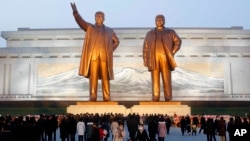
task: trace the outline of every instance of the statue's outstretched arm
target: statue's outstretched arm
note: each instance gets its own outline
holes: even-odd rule
[[[71,9],[72,7],[74,17],[76,21],[80,28],[82,28],[85,32],[87,30],[88,24],[80,15],[77,10],[76,4],[74,3],[70,3],[71,5]]]

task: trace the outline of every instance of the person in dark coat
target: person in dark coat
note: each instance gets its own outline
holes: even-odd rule
[[[46,120],[45,131],[48,141],[52,141],[53,127],[53,125],[52,116],[47,116]]]
[[[132,115],[128,117],[127,124],[129,134],[129,138],[132,140],[136,139],[135,138],[136,133],[138,128],[138,120],[137,120],[135,115]]]
[[[235,141],[234,138],[235,126],[234,122],[234,118],[232,116],[229,120],[228,124],[227,125],[227,131],[229,135],[229,141]]]
[[[185,118],[186,122],[186,130],[189,135],[191,135],[191,120],[189,115],[188,114]]]
[[[56,133],[58,126],[57,116],[56,115],[52,115],[52,122],[53,136],[53,141],[56,141]]]
[[[73,116],[74,115],[71,115],[68,120],[69,120],[68,123],[69,123],[68,128],[70,141],[75,141],[76,129],[77,122]]]
[[[223,117],[220,117],[220,120],[218,122],[218,126],[217,130],[218,128],[218,133],[220,137],[220,141],[226,141],[226,125],[225,121]]]
[[[208,118],[204,128],[204,132],[207,136],[207,141],[212,141],[213,135],[215,128],[214,130],[215,126],[214,128],[214,123],[212,118]]]
[[[201,126],[199,132],[200,134],[202,130],[204,130],[206,122],[206,120],[203,114],[202,115],[200,119],[200,122]]]
[[[147,132],[144,128],[144,125],[142,124],[140,124],[136,133],[135,141],[149,141],[148,133]]]
[[[197,125],[195,126],[198,127],[199,121],[198,117],[196,116],[195,115],[192,119],[192,124],[193,124]]]
[[[157,128],[158,124],[157,126],[158,123],[156,122],[156,118],[152,116],[153,117],[150,117],[148,124],[148,130],[150,141],[156,141]]]
[[[93,123],[92,130],[92,134],[90,136],[89,141],[100,141],[100,134],[99,130],[97,126],[97,123]]]
[[[180,125],[182,136],[184,135],[186,126],[187,124],[185,119],[183,115],[180,121]]]
[[[41,114],[40,113],[40,118],[38,120],[36,125],[38,129],[39,135],[38,141],[44,141],[45,139],[45,115]]]
[[[61,141],[67,141],[65,140],[69,138],[67,138],[68,136],[67,125],[66,121],[66,117],[63,117],[60,124],[59,129],[60,127],[60,135]]]
[[[249,131],[250,133],[249,127],[249,123],[247,119],[247,118],[244,117],[243,120],[242,124],[242,128],[240,129],[246,129],[247,131],[247,133],[243,135],[243,138],[245,139],[239,139],[242,141],[249,141],[250,137],[249,139]]]
[[[169,116],[167,116],[165,120],[167,129],[167,134],[169,134],[170,130],[170,129],[172,122]]]

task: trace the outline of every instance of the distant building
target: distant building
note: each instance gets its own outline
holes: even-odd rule
[[[6,40],[6,48],[0,48],[0,100],[76,100],[88,100],[88,80],[78,75],[78,70],[84,37],[84,32],[79,29],[38,29],[20,28],[16,31],[5,31],[1,32],[1,36]],[[177,62],[178,68],[172,72],[173,100],[240,100],[250,101],[250,30],[245,30],[241,27],[232,27],[230,28],[174,28],[181,38],[183,42],[180,50],[175,56]],[[120,40],[120,44],[114,54],[114,62],[115,80],[111,80],[111,99],[116,101],[121,100],[142,100],[144,101],[151,100],[151,75],[143,65],[142,56],[142,49],[144,37],[151,28],[114,28]],[[101,99],[101,87],[99,94]],[[162,94],[162,100],[164,99]]]

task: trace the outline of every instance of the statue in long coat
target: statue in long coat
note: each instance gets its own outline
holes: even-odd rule
[[[114,31],[110,28],[103,24],[104,20],[104,13],[100,11],[96,12],[95,19],[96,23],[94,24],[87,22],[82,18],[78,12],[75,4],[71,3],[72,8],[74,17],[78,25],[82,29],[86,32],[83,47],[82,53],[79,70],[79,75],[89,78],[90,84],[89,90],[90,96],[90,101],[97,101],[97,93],[98,79],[102,79],[102,85],[103,97],[104,101],[110,101],[110,84],[109,80],[114,80],[113,65],[113,51],[117,48],[119,44],[119,40]]]

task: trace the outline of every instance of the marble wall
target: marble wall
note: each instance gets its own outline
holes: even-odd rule
[[[7,48],[0,48],[0,100],[88,100],[88,79],[78,76],[78,70],[84,36],[84,32],[79,29],[38,29],[20,28],[16,31],[2,31],[1,36],[6,40]],[[176,70],[172,72],[173,99],[182,101],[189,100],[250,100],[250,31],[237,27],[229,28],[174,28],[182,39],[183,43],[181,49],[175,56],[178,66]],[[146,101],[151,99],[151,81],[150,74],[143,65],[142,58],[142,45],[146,33],[151,28],[116,28],[115,31],[120,40],[120,45],[114,53],[114,62],[115,80],[111,80],[111,96],[113,101],[139,100]],[[100,87],[98,100],[102,100],[101,88]]]

